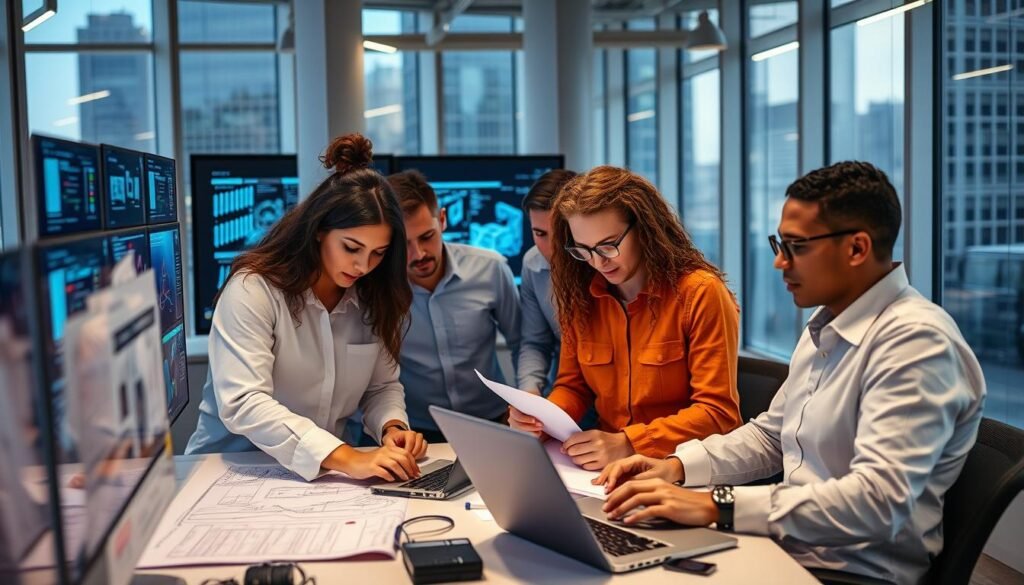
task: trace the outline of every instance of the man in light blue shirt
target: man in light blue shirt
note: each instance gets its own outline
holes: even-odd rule
[[[892,261],[892,250],[902,221],[899,200],[885,174],[867,163],[843,162],[811,173],[789,186],[777,237],[770,236],[776,264],[798,307],[818,307],[794,350],[788,377],[767,411],[734,432],[684,443],[665,461],[634,456],[609,465],[598,479],[614,490],[605,506],[609,515],[633,523],[657,514],[691,526],[717,523],[718,528],[771,536],[798,561],[809,568],[838,570],[900,583],[919,583],[943,547],[943,498],[958,477],[977,435],[986,388],[981,367],[950,316],[911,287],[904,266]],[[780,473],[783,482],[772,485],[731,487]],[[709,494],[670,485],[677,480],[689,485],[717,485]]]
[[[522,321],[522,340],[517,371],[518,388],[534,393],[546,395],[551,389],[551,383],[557,371],[561,337],[561,331],[552,296],[550,262],[552,252],[551,233],[551,209],[553,200],[562,186],[577,175],[573,171],[558,169],[543,174],[531,188],[523,202],[522,208],[529,214],[534,245],[524,256],[522,272],[521,295]]]
[[[435,193],[422,175],[414,170],[388,176],[388,181],[400,199],[405,217],[409,279],[414,293],[409,330],[404,340],[400,357],[400,378],[405,390],[407,412],[412,427],[423,433],[428,442],[445,442],[427,409],[429,405],[436,405],[486,419],[504,420],[508,404],[484,386],[473,370],[478,370],[489,379],[504,382],[496,351],[496,332],[503,333],[513,356],[517,356],[520,338],[519,295],[506,259],[495,252],[465,245],[444,242],[442,236],[447,223],[446,209],[439,208]]]

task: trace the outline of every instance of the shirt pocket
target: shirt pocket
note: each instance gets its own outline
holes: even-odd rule
[[[614,355],[613,344],[588,341],[580,341],[577,348],[577,357],[583,377],[594,393],[598,394],[609,389],[609,384],[614,385],[615,379],[613,359]]]
[[[684,342],[680,340],[644,344],[637,355],[638,371],[634,377],[634,391],[641,389],[644,402],[661,407],[659,411],[667,409],[675,410],[686,407],[689,403],[689,375]]]

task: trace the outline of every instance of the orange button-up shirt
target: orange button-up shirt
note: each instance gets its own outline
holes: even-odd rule
[[[607,280],[596,274],[589,288],[594,300],[588,324],[563,336],[559,370],[550,399],[578,422],[592,405],[596,406],[601,431],[626,433],[636,453],[659,458],[671,454],[681,442],[729,432],[741,425],[737,382],[739,309],[731,293],[717,276],[699,269],[680,278],[674,290],[653,290],[649,286],[626,308],[608,289]]]

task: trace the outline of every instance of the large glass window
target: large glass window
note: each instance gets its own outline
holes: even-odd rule
[[[517,66],[516,51],[447,51],[442,54],[444,148],[446,152],[456,154],[515,154],[517,146],[516,112],[517,108],[516,92]],[[515,32],[515,18],[462,15],[452,23],[451,32]]]
[[[26,33],[26,86],[30,132],[53,135],[92,142],[102,142],[152,152],[155,147],[155,133],[152,40],[152,8],[149,0],[92,0],[63,4],[57,15]],[[123,49],[111,50],[110,45],[123,45]],[[106,46],[89,49],[98,43]]]
[[[758,37],[794,24],[798,23],[798,0],[771,0],[767,1],[751,2],[748,12],[748,28],[750,37]]]
[[[682,86],[682,218],[686,228],[696,245],[712,263],[718,265],[720,261],[720,204],[721,130],[720,74],[718,68],[683,79]]]
[[[798,177],[798,90],[799,84],[798,49],[793,49],[765,58],[757,54],[748,64],[747,119],[748,123],[747,186],[745,197],[747,236],[745,254],[744,302],[746,313],[745,325],[747,345],[756,350],[781,357],[788,357],[794,348],[800,329],[798,311],[779,274],[773,267],[773,255],[767,241],[769,235],[776,232],[787,186]]]
[[[418,68],[416,52],[388,52],[387,48],[380,50],[367,49],[364,54],[365,98],[365,113],[367,134],[374,143],[374,150],[381,153],[414,154],[420,151],[419,134]],[[416,12],[381,10],[363,10],[363,35],[416,33]]]
[[[882,20],[850,23],[832,30],[830,53],[831,98],[830,161],[859,160],[870,162],[886,173],[902,200],[904,193],[904,14],[896,14]],[[902,232],[894,251],[897,260],[902,259]]]
[[[1024,370],[1024,70],[1024,15],[1005,3],[983,2],[949,0],[936,6],[944,18],[941,61],[941,129],[940,186],[941,250],[937,269],[941,271],[941,302],[955,320],[983,366],[987,387],[985,415],[1024,428],[1024,395],[1019,382]]]
[[[627,125],[626,140],[627,166],[657,185],[658,179],[658,131],[657,127],[658,61],[656,49],[631,49],[626,52],[626,79],[627,99],[626,119]],[[656,30],[656,24],[653,18],[629,22],[629,30]]]

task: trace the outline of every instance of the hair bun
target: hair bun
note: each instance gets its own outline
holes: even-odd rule
[[[364,136],[358,133],[350,133],[334,139],[327,148],[325,154],[319,158],[325,167],[341,174],[345,174],[354,170],[371,167],[372,159],[372,142]]]

